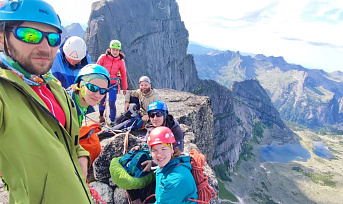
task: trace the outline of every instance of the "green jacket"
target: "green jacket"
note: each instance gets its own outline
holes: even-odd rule
[[[74,102],[72,100],[56,79],[53,79],[48,86],[64,111],[66,118],[66,127],[63,127],[51,113],[39,96],[24,82],[16,75],[12,74],[9,70],[0,68],[0,171],[9,187],[9,199],[10,203],[36,204],[37,203],[76,203],[81,204],[88,203],[92,203],[92,199],[78,160],[79,156],[89,156],[89,153],[80,146],[78,141],[79,129],[78,120]]]

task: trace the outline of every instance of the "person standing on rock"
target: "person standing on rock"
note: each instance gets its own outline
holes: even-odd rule
[[[61,82],[62,86],[66,89],[72,85],[81,68],[90,63],[91,63],[90,57],[87,52],[86,44],[83,39],[77,36],[68,36],[60,46],[58,50],[53,64],[51,70],[53,75]]]
[[[49,71],[52,65],[61,40],[62,29],[60,19],[51,5],[42,0],[29,0],[13,1],[5,0],[0,3],[0,46],[4,52],[0,52],[0,152],[0,171],[9,189],[9,203],[93,203],[91,195],[83,172],[90,164],[89,153],[82,148],[78,142],[79,128],[75,104],[58,81]]]
[[[151,154],[154,161],[159,167],[156,171],[156,188],[155,192],[156,204],[175,203],[198,203],[189,199],[198,200],[197,187],[195,181],[191,172],[192,168],[190,161],[190,156],[180,156],[181,154],[180,150],[175,150],[174,148],[175,142],[176,144],[175,138],[171,130],[166,127],[163,126],[154,128],[150,133],[148,140],[148,145],[150,149]]]
[[[111,40],[109,47],[106,51],[106,53],[101,55],[96,63],[106,68],[110,74],[111,80],[111,85],[109,91],[109,101],[110,113],[109,117],[111,121],[112,127],[116,118],[116,107],[115,103],[117,98],[117,94],[120,90],[119,81],[119,77],[123,90],[123,94],[126,95],[127,89],[127,80],[126,69],[124,59],[125,55],[121,51],[121,42],[117,40]],[[105,122],[104,112],[106,107],[106,98],[105,96],[99,105],[99,122],[101,123]],[[120,75],[118,78],[118,73]]]

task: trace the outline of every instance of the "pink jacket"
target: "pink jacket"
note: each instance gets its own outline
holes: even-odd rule
[[[120,72],[120,77],[122,88],[125,90],[127,90],[127,80],[126,69],[124,60],[119,57],[115,58],[110,55],[102,54],[99,58],[97,62],[97,64],[98,64],[106,68],[109,72],[111,79],[114,78],[118,77],[118,72]],[[111,84],[112,84],[116,83],[116,80],[111,80]],[[119,86],[118,89],[119,91]]]

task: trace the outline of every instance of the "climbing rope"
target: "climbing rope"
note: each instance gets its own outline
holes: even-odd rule
[[[194,178],[197,187],[198,193],[198,200],[190,199],[188,200],[194,201],[200,203],[209,203],[211,199],[215,197],[216,195],[215,191],[209,186],[208,182],[208,178],[204,173],[204,169],[203,167],[206,163],[206,159],[204,155],[197,152],[197,151],[193,149],[190,153],[191,158],[192,174]]]

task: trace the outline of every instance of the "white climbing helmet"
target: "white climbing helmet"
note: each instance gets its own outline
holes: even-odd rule
[[[68,38],[63,47],[64,54],[70,58],[74,60],[82,60],[86,55],[86,44],[83,39],[77,36],[73,36],[69,38]]]

